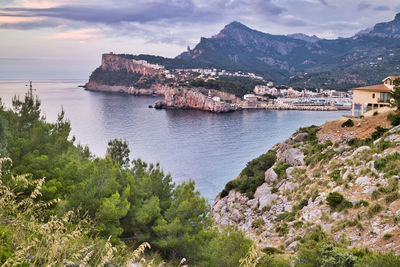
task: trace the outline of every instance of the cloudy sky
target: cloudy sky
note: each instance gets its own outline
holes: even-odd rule
[[[130,53],[134,54],[145,53],[173,57],[185,50],[187,45],[194,46],[202,36],[209,37],[215,34],[231,21],[239,21],[254,29],[275,34],[286,34],[300,32],[325,38],[348,37],[379,22],[390,21],[400,9],[400,2],[396,0],[232,0],[58,0],[0,0],[0,78],[20,78],[28,72],[37,77],[46,77],[69,78],[82,78],[87,76],[93,68],[100,64],[100,55],[105,52]]]

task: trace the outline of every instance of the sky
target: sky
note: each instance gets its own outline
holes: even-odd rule
[[[82,0],[0,0],[0,79],[37,78],[72,78],[85,79],[101,62],[101,54],[109,52],[135,54],[143,53],[174,57],[184,51],[188,45],[193,48],[199,41],[201,37],[210,37],[216,34],[227,24],[233,21],[238,21],[254,29],[264,32],[275,34],[303,33],[329,39],[341,37],[349,37],[361,30],[371,27],[377,23],[392,20],[396,13],[400,12],[400,0],[237,0]]]

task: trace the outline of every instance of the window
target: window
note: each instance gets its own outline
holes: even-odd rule
[[[379,101],[382,102],[389,102],[390,98],[390,97],[389,93],[380,93],[380,97]]]
[[[375,99],[375,93],[373,93],[372,96],[373,99]]]

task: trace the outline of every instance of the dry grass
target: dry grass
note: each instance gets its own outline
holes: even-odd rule
[[[347,140],[353,138],[365,138],[369,137],[372,132],[374,132],[376,127],[379,126],[386,128],[390,127],[390,123],[387,119],[388,112],[385,113],[381,113],[376,116],[372,116],[358,119],[353,119],[354,123],[354,127],[347,127],[345,128],[341,127],[343,120],[330,121],[324,124],[321,129],[317,134],[319,140],[324,140],[322,141],[330,140],[335,143],[341,137],[345,136]]]

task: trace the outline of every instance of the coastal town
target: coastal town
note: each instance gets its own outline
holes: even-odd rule
[[[159,62],[151,62],[141,59],[137,59],[112,53],[102,54],[102,64],[91,76],[88,83],[84,86],[87,90],[98,91],[110,91],[138,95],[155,95],[164,96],[164,100],[158,101],[153,106],[158,109],[195,109],[219,113],[250,109],[327,111],[348,110],[352,109],[352,90],[346,91],[341,91],[318,88],[295,88],[282,84],[276,84],[254,73],[241,71],[229,71],[224,69],[198,68],[183,69],[166,67]],[[118,79],[109,77],[119,77]]]
[[[183,81],[198,79],[202,79],[206,82],[212,80],[217,80],[222,77],[239,77],[251,79],[261,83],[255,86],[253,91],[243,95],[242,99],[229,99],[229,104],[236,109],[285,109],[333,111],[336,110],[350,110],[352,106],[352,92],[319,89],[313,90],[294,88],[283,85],[276,85],[271,81],[267,81],[262,77],[250,72],[244,72],[238,71],[232,72],[222,69],[204,69],[200,68],[188,69],[180,69],[168,70],[163,66],[159,64],[151,64],[144,60],[132,60],[132,62],[149,68],[161,71],[163,76],[170,82],[174,82],[182,88],[189,83]],[[210,89],[207,95],[209,99],[215,102],[225,102],[220,96],[213,94]]]

